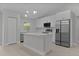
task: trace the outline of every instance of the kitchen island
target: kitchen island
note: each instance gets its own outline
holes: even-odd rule
[[[44,55],[50,51],[52,47],[52,33],[24,33],[24,41],[23,46],[32,50],[42,55]]]

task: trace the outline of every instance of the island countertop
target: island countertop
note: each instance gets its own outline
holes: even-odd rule
[[[38,35],[36,36],[43,35],[49,35],[53,33],[30,33],[24,32],[21,34],[30,35]]]

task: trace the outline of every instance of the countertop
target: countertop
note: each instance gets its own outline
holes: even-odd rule
[[[32,35],[49,35],[53,33],[30,33],[24,32],[21,34]]]

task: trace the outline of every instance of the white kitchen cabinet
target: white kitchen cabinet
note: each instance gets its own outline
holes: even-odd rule
[[[52,35],[50,32],[50,34],[42,33],[24,33],[24,44],[23,42],[24,47],[28,48],[42,55],[44,55],[51,50],[52,46],[52,37],[51,39]]]

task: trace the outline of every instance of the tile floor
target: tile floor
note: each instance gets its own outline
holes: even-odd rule
[[[40,56],[40,55],[36,53],[29,49],[23,47],[23,46],[15,44],[11,45],[9,45],[5,47],[1,47],[0,45],[0,56]],[[46,56],[79,56],[79,47],[77,47],[67,48],[55,45],[54,46],[53,44],[52,49],[49,53],[48,52]]]

